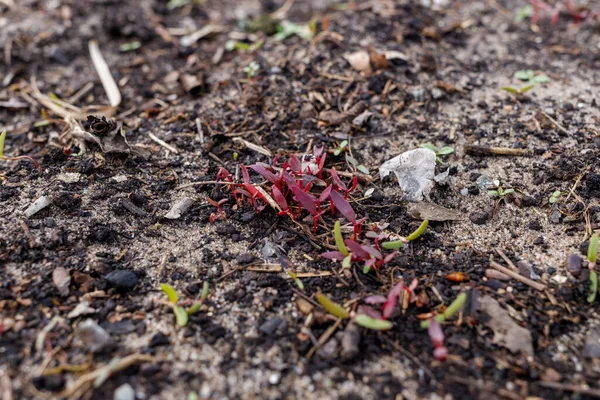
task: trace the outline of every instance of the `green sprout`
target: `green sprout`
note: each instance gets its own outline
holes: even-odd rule
[[[396,250],[401,248],[404,244],[417,239],[422,236],[426,229],[428,225],[429,220],[424,220],[418,228],[412,233],[408,236],[400,239],[396,241],[386,242],[382,244],[382,248],[389,250]]]
[[[534,13],[534,10],[532,5],[528,4],[518,10],[516,15],[515,17],[515,21],[516,23],[520,23],[526,19],[532,17]]]
[[[548,83],[551,79],[544,73],[540,73],[536,74],[533,70],[522,70],[515,72],[514,77],[519,80],[527,84],[521,88],[517,88],[509,86],[505,86],[500,89],[505,91],[516,95],[521,96],[532,89],[538,84]]]
[[[179,297],[175,289],[171,286],[165,283],[160,284],[160,288],[166,295],[168,299],[171,304],[176,320],[177,324],[181,327],[185,327],[188,322],[188,317],[199,310],[201,306],[203,301],[208,297],[209,291],[209,286],[208,282],[204,282],[201,296],[199,302],[194,303],[188,310],[178,304]]]
[[[350,313],[340,305],[334,302],[322,293],[316,294],[316,299],[327,312],[340,319],[352,319],[357,324],[371,330],[388,330],[394,325],[389,321],[373,318],[363,314],[358,314]]]
[[[595,300],[598,290],[598,278],[597,274],[595,270],[591,270],[590,272],[589,281],[590,279],[589,288],[590,292],[587,298],[587,302],[592,304]]]
[[[225,50],[230,51],[234,51],[236,50],[252,52],[261,48],[264,42],[265,41],[259,40],[253,43],[249,43],[233,40],[228,40],[225,44]]]
[[[370,172],[368,168],[361,164],[359,164],[357,160],[353,157],[347,154],[346,155],[346,159],[349,164],[356,170],[360,171],[360,172],[368,175]]]
[[[440,164],[444,164],[444,163],[441,159],[442,156],[447,156],[454,153],[454,148],[449,146],[444,146],[440,148],[439,148],[434,145],[429,143],[425,143],[420,145],[421,148],[425,148],[431,150],[435,153],[436,157],[436,161],[440,163]]]
[[[503,189],[503,188],[499,186],[494,190],[489,190],[488,193],[491,197],[497,197],[501,200],[505,199],[506,197],[514,192],[514,188]]]
[[[446,309],[443,313],[435,316],[436,321],[440,323],[444,323],[448,319],[461,310],[467,299],[467,294],[463,292],[458,295],[455,299]],[[421,328],[428,328],[429,324],[429,320],[425,320],[421,322]]]
[[[344,242],[344,240],[343,236],[341,232],[341,224],[339,220],[337,220],[334,225],[334,237],[336,245],[338,249],[344,256],[348,256],[349,252]]]
[[[286,271],[286,272],[294,281],[300,290],[304,290],[304,286],[302,282],[297,276],[297,274],[291,271],[287,270]]]
[[[34,159],[28,156],[24,156],[10,157],[4,155],[5,140],[7,135],[7,131],[5,129],[0,135],[0,160],[16,161],[18,160],[25,159],[31,161],[38,170],[40,170],[40,166],[39,165]]]
[[[549,201],[550,204],[552,204],[556,203],[561,195],[561,191],[559,190],[557,190],[553,192],[548,201]]]
[[[544,73],[535,74],[534,70],[522,70],[515,72],[514,77],[526,83],[541,84],[549,82],[550,78]]]
[[[286,20],[277,25],[277,33],[273,36],[275,40],[284,40],[292,36],[296,35],[306,40],[310,40],[314,35],[316,31],[316,21],[311,21],[306,24],[297,24]]]
[[[337,156],[341,154],[349,144],[348,140],[343,140],[334,151],[334,155]]]
[[[237,161],[239,157],[239,153],[235,152],[233,154],[233,160],[236,161]]]
[[[131,42],[121,44],[118,49],[122,52],[130,52],[139,49],[141,46],[141,42],[136,40]]]
[[[597,257],[599,242],[599,237],[598,233],[594,233],[591,238],[590,241],[588,248],[588,252],[587,256],[590,263],[590,269],[595,267],[595,265]]]
[[[260,65],[255,61],[251,61],[248,65],[243,68],[243,72],[247,74],[247,81],[250,81],[256,74],[260,68]]]

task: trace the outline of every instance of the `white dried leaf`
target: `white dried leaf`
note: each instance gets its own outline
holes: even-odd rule
[[[405,196],[408,201],[419,202],[428,197],[433,186],[433,182],[435,174],[436,158],[436,154],[431,150],[423,148],[419,148],[405,152],[387,161],[380,166],[379,171],[381,179],[393,172],[396,176],[399,184]]]

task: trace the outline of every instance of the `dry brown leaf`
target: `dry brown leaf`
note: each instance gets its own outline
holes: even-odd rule
[[[534,353],[531,334],[529,330],[518,325],[510,316],[507,310],[501,307],[497,300],[489,296],[484,296],[480,299],[481,311],[489,317],[488,319],[482,319],[482,323],[494,331],[493,343],[497,344],[506,348],[515,353],[520,351],[527,355],[533,355]]]
[[[371,59],[368,52],[363,50],[361,50],[356,52],[344,54],[344,59],[346,59],[354,69],[360,72],[367,74],[371,74],[373,71],[371,67]]]

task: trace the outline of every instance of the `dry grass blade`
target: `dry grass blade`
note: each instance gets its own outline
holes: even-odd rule
[[[117,107],[121,101],[121,95],[117,85],[101,52],[96,41],[89,41],[89,50],[91,58],[109,100],[109,104],[113,107]]]
[[[233,141],[239,142],[243,144],[244,144],[244,146],[256,152],[264,155],[268,157],[272,157],[272,153],[269,150],[265,148],[248,141],[241,138],[234,138]]]
[[[133,354],[122,359],[115,365],[108,364],[82,376],[70,386],[62,392],[58,394],[57,398],[66,399],[78,398],[84,395],[87,391],[91,389],[96,379],[107,373],[110,375],[125,369],[135,364],[149,362],[156,362],[158,358],[149,355]]]

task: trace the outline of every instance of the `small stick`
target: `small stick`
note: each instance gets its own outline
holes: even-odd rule
[[[493,147],[473,145],[465,145],[465,153],[472,155],[479,155],[483,156],[490,155],[522,156],[532,156],[535,152],[531,149],[520,149],[500,147]]]
[[[172,146],[168,144],[154,135],[153,133],[149,133],[149,137],[154,141],[166,149],[174,153],[174,154],[178,154],[178,150]]]
[[[503,251],[497,248],[496,251],[504,260],[514,271],[518,272],[518,269],[511,260],[507,257]]]
[[[545,117],[550,121],[551,121],[553,125],[554,125],[561,131],[566,134],[569,134],[570,136],[570,132],[560,124],[553,118],[550,116],[545,112],[541,111],[541,114]]]
[[[490,261],[490,265],[497,270],[513,278],[514,279],[526,284],[527,285],[534,288],[539,291],[543,291],[546,289],[546,285],[538,283],[515,272],[510,269],[503,266],[499,264],[494,261]]]

